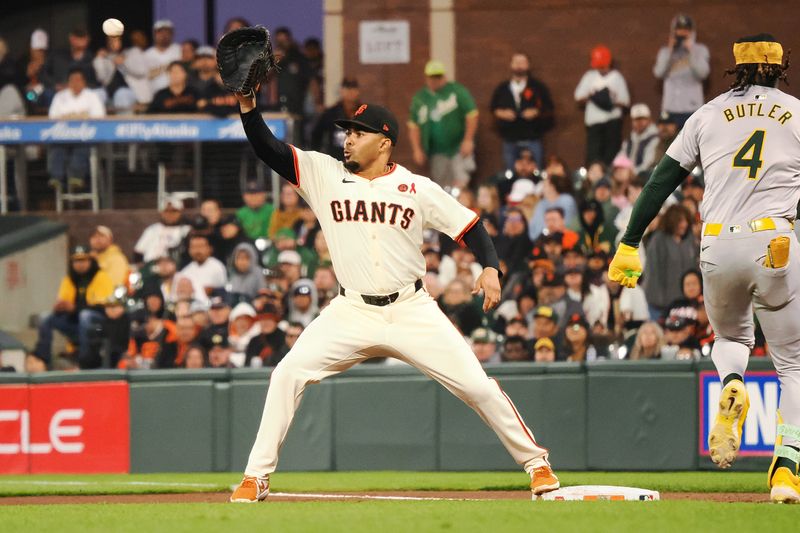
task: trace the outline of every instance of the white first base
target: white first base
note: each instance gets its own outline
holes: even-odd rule
[[[540,496],[533,495],[532,500],[557,501],[596,501],[600,500],[607,501],[653,501],[660,500],[659,492],[640,488],[609,486],[588,486],[573,486],[561,488],[544,494]]]

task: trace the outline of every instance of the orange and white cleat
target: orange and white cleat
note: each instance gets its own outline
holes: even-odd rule
[[[550,466],[542,466],[535,469],[532,473],[530,486],[532,493],[536,496],[556,490],[560,487],[560,483]]]
[[[269,493],[269,476],[264,477],[244,476],[244,478],[234,491],[231,496],[229,501],[235,503],[254,503],[265,500]]]

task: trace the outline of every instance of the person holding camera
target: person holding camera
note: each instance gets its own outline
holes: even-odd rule
[[[672,21],[668,44],[659,50],[653,70],[655,77],[664,81],[663,88],[662,112],[667,112],[676,122],[680,130],[690,115],[704,104],[703,85],[710,73],[709,50],[704,44],[696,42],[696,30],[694,22],[688,15],[678,14]]]

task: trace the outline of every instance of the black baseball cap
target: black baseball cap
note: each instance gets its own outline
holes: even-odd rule
[[[266,188],[264,186],[260,181],[256,180],[247,181],[244,192],[247,193],[261,193],[266,192]]]
[[[399,129],[398,123],[392,112],[386,108],[375,104],[363,104],[357,109],[352,118],[348,119],[343,119],[335,121],[335,125],[344,129],[352,129],[365,131],[375,133],[381,133],[391,140],[393,145],[396,145]]]

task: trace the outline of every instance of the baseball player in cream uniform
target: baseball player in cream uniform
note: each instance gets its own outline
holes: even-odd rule
[[[276,469],[279,451],[307,385],[337,374],[373,356],[392,356],[420,369],[470,406],[492,428],[511,455],[531,476],[531,489],[535,495],[557,489],[560,485],[548,462],[548,451],[537,443],[516,408],[494,379],[489,379],[464,339],[424,288],[421,279],[426,270],[421,250],[424,228],[434,228],[469,246],[486,268],[476,282],[475,293],[484,290],[484,311],[498,304],[500,292],[496,251],[477,217],[428,178],[414,174],[389,159],[398,135],[397,119],[386,109],[376,105],[362,105],[350,120],[336,122],[346,131],[343,163],[325,154],[304,151],[278,141],[267,128],[252,98],[238,94],[245,132],[259,158],[294,185],[316,214],[329,247],[341,291],[301,335],[292,349],[272,373],[260,427],[241,483],[229,499],[235,502],[253,502],[265,499],[269,491],[269,475]]]
[[[800,283],[800,250],[792,228],[800,197],[800,101],[776,88],[786,69],[781,45],[769,34],[742,38],[733,45],[737,67],[728,72],[737,77],[731,89],[709,102],[692,115],[659,164],[637,202],[620,248],[609,267],[609,278],[632,288],[642,270],[636,250],[643,232],[668,197],[698,162],[703,167],[706,185],[700,212],[704,221],[700,257],[706,311],[716,336],[711,356],[724,385],[714,426],[709,430],[710,459],[722,468],[728,468],[737,456],[749,401],[743,379],[754,340],[753,310],[763,331],[782,386],[774,460],[768,473],[772,501],[800,502],[800,478],[796,475],[800,456]]]

